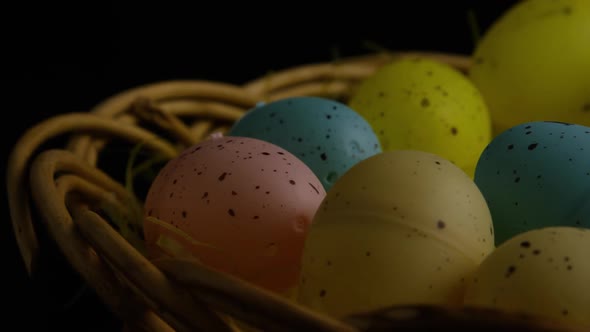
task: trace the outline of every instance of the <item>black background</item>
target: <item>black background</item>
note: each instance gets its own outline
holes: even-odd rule
[[[221,2],[100,3],[95,5],[51,2],[5,4],[0,11],[0,40],[2,92],[3,155],[7,156],[12,146],[25,129],[55,114],[74,111],[86,111],[102,100],[118,92],[141,84],[172,79],[199,79],[240,84],[259,77],[272,70],[279,70],[297,65],[332,60],[336,56],[353,56],[373,51],[365,45],[370,42],[390,50],[429,50],[467,54],[472,52],[474,43],[467,17],[470,10],[474,13],[481,33],[516,0],[462,1],[420,1],[377,3],[362,2],[326,4],[294,2],[272,2],[259,7]],[[3,324],[13,320],[18,330],[27,331],[61,330],[94,331],[118,330],[121,324],[101,305],[90,291],[84,292],[77,302],[66,309],[63,305],[82,284],[57,254],[49,254],[47,273],[33,282],[26,274],[13,237],[6,201],[3,196],[2,240],[4,256],[0,271],[8,274],[8,278],[1,278],[4,312]],[[5,161],[2,166],[5,175]]]

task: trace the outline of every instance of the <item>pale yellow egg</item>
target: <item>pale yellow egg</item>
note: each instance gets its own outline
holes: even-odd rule
[[[427,303],[457,305],[462,302],[464,281],[494,248],[493,229],[490,213],[483,197],[474,183],[462,170],[442,157],[422,151],[396,150],[375,155],[357,164],[337,181],[329,192],[315,215],[305,242],[298,301],[311,308],[337,317],[397,304],[414,304]]]
[[[590,329],[590,261],[587,256],[590,251],[590,231],[582,228],[559,226],[532,230],[518,235],[505,242],[486,258],[469,281],[465,298],[466,305],[498,308],[508,312],[517,312],[543,316],[567,323],[585,325]]]
[[[468,75],[482,94],[488,106],[497,133],[519,124],[532,121],[559,121],[590,126],[590,0],[529,0],[519,2],[496,21],[484,34],[473,55],[473,65]]]

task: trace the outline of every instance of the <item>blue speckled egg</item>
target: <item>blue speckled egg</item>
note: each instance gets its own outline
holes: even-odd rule
[[[274,144],[283,148],[301,159],[318,177],[327,191],[337,179],[355,164],[382,151],[380,143],[377,136],[367,121],[353,109],[344,104],[334,100],[321,97],[302,96],[286,98],[268,103],[261,103],[246,113],[240,120],[236,122],[226,135],[233,136],[240,136],[260,139]]]
[[[585,126],[558,122],[546,122],[536,121],[521,124],[504,131],[494,138],[481,155],[477,165],[474,179],[488,203],[494,224],[496,245],[500,244],[512,237],[526,231],[548,226],[563,226],[590,227],[590,128]]]

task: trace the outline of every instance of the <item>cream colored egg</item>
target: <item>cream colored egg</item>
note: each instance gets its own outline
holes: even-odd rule
[[[545,316],[568,323],[585,324],[590,328],[590,261],[588,257],[590,250],[590,231],[583,228],[560,226],[537,229],[517,235],[501,245],[487,257],[469,281],[465,296],[465,304],[498,308],[508,311],[522,312]]]
[[[490,213],[482,195],[472,180],[461,169],[442,157],[422,151],[396,150],[375,155],[355,165],[336,182],[317,211],[305,242],[298,301],[318,311],[338,317],[397,304],[461,304],[464,281],[494,248],[493,229]]]

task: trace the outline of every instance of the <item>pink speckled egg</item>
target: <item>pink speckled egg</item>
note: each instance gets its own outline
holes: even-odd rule
[[[144,230],[148,257],[152,259],[165,256],[187,256],[217,270],[231,274],[254,284],[279,293],[285,293],[293,289],[297,283],[304,242],[308,227],[326,193],[321,183],[310,168],[294,155],[275,145],[258,139],[242,137],[213,137],[189,148],[165,165],[151,185],[146,198],[145,207]]]

